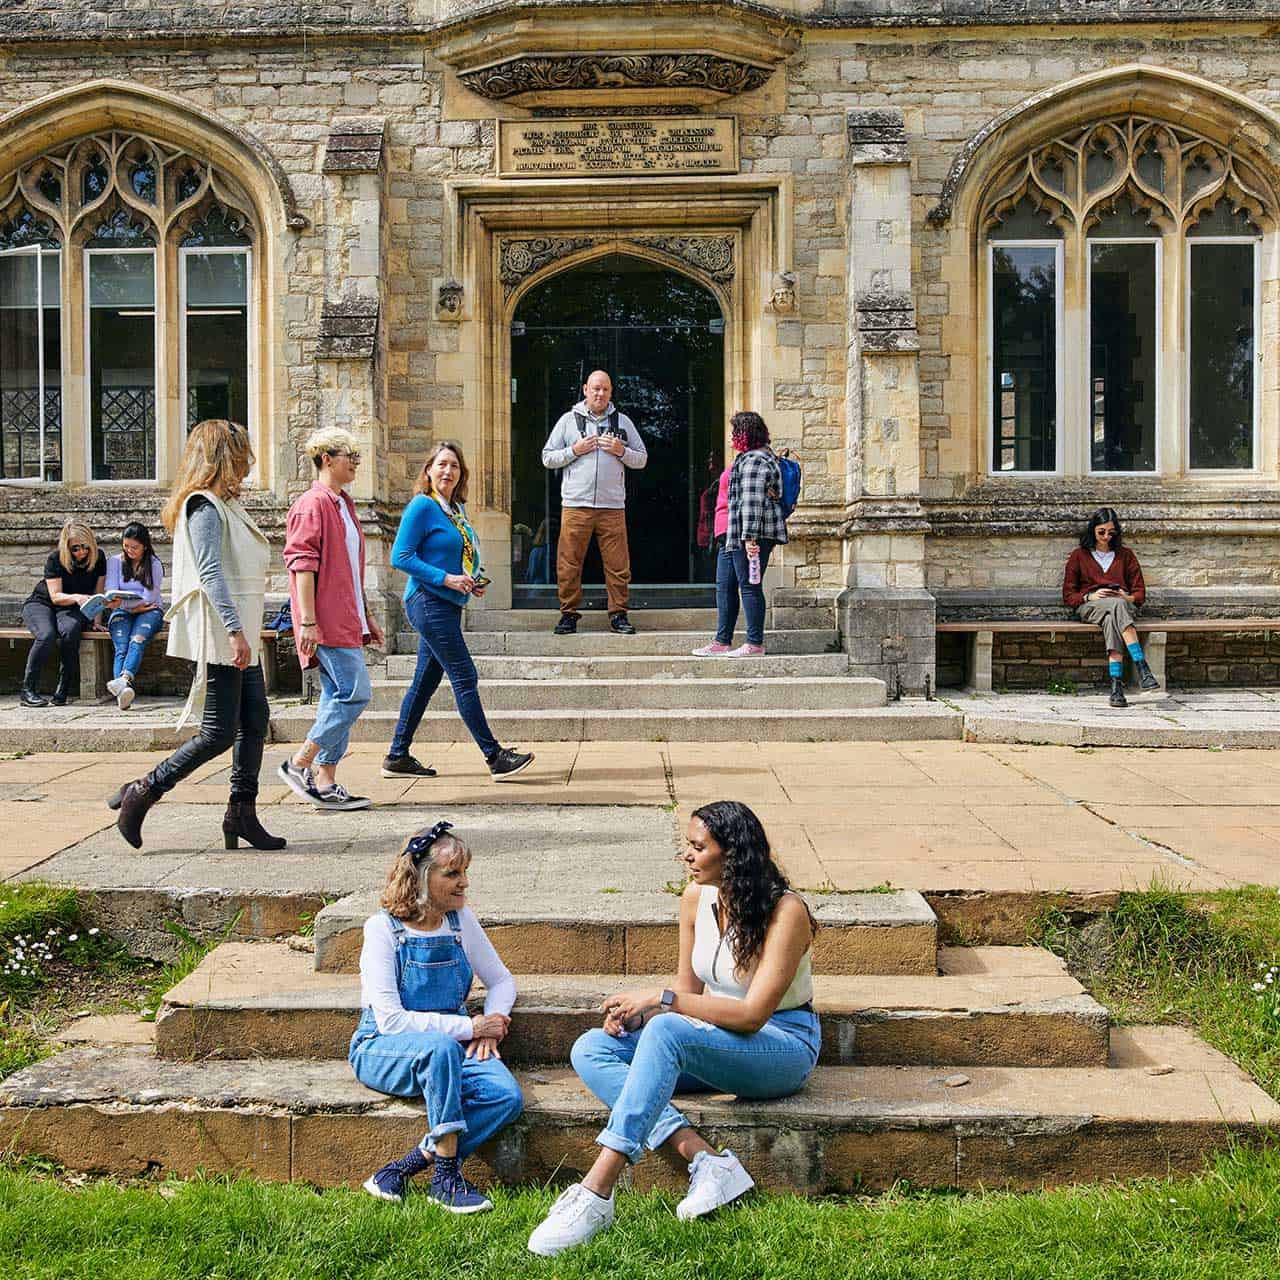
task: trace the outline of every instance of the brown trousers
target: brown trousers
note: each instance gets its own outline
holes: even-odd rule
[[[625,510],[565,507],[562,511],[557,556],[558,595],[561,613],[577,612],[582,602],[582,574],[585,557],[593,534],[598,541],[606,579],[608,610],[610,614],[627,611],[628,589],[631,578]]]

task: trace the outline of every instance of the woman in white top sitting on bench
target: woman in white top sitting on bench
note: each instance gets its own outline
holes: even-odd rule
[[[681,899],[679,969],[673,988],[622,992],[604,1001],[604,1028],[586,1033],[574,1045],[571,1062],[590,1090],[612,1109],[607,1125],[596,1140],[602,1149],[582,1182],[567,1188],[529,1239],[530,1251],[548,1257],[588,1240],[613,1222],[613,1187],[626,1164],[667,1143],[690,1165],[691,1189],[676,1211],[681,1220],[699,1217],[739,1197],[755,1184],[732,1151],[717,1153],[670,1103],[674,1093],[709,1089],[751,1098],[775,1098],[795,1093],[806,1083],[818,1059],[821,1029],[812,1007],[811,950],[816,923],[803,900],[794,893],[772,857],[768,839],[755,813],[737,801],[719,801],[697,809],[689,822],[684,860],[691,879]]]

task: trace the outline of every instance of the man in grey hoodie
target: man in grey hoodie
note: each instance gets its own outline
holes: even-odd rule
[[[554,630],[560,636],[576,632],[582,595],[581,580],[584,560],[593,535],[598,541],[605,572],[610,629],[623,635],[636,633],[627,616],[630,569],[625,513],[626,492],[625,469],[642,469],[647,463],[647,450],[633,422],[613,406],[611,378],[605,371],[592,371],[583,388],[583,399],[557,421],[543,449],[541,458],[546,469],[562,471],[562,509],[557,558],[558,590],[561,616]]]

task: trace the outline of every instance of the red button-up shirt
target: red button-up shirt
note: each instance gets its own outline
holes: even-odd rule
[[[363,595],[365,567],[365,539],[352,498],[345,491],[335,492],[318,480],[289,507],[283,562],[290,573],[290,597],[296,636],[303,620],[297,590],[297,573],[309,572],[316,574],[315,610],[317,644],[335,647],[361,648],[370,636],[361,626],[357,588]],[[344,502],[359,535],[360,582],[358,588],[353,580],[340,504]],[[318,665],[317,658],[301,659],[304,670]]]

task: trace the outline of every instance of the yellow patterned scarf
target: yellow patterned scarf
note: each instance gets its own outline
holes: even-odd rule
[[[462,573],[468,576],[474,576],[477,570],[478,560],[474,534],[460,509],[455,509],[453,505],[436,494],[436,499],[458,531],[462,539]]]

